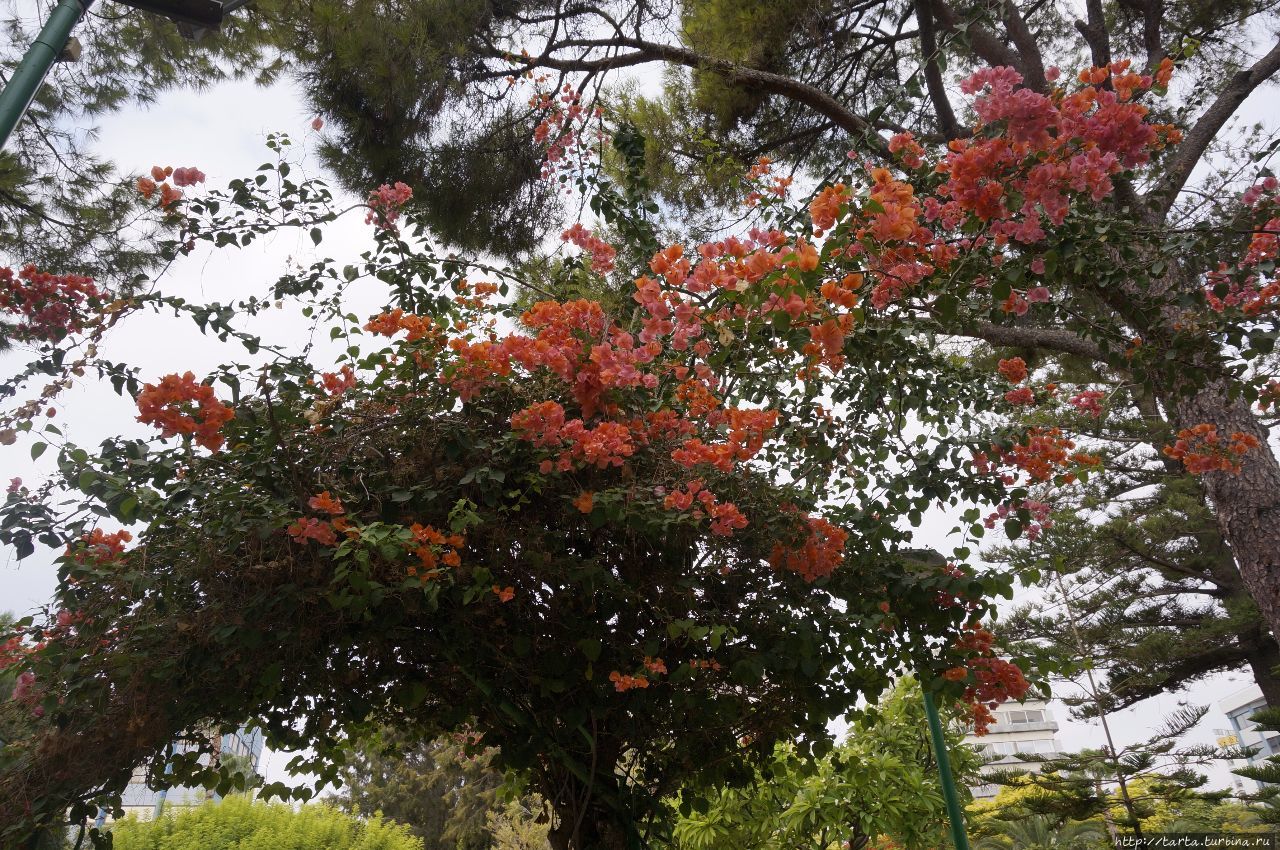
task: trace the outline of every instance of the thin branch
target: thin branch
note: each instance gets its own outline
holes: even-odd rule
[[[1204,582],[1212,581],[1205,576],[1203,571],[1161,558],[1136,546],[1121,534],[1113,533],[1109,537],[1123,548],[1138,558],[1156,565],[1163,570],[1181,575]],[[1210,592],[1210,595],[1220,595],[1221,591]],[[1149,591],[1147,595],[1160,595],[1154,591]],[[1180,588],[1173,593],[1184,593]]]
[[[944,0],[933,0],[933,9],[938,21],[953,35],[962,33],[967,36],[968,42],[978,57],[991,66],[1007,66],[1017,68],[1030,83],[1030,76],[1018,53],[1012,49],[993,32],[975,20],[962,20],[957,12]],[[1043,84],[1043,70],[1040,77]]]

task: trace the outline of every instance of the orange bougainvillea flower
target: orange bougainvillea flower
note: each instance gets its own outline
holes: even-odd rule
[[[663,659],[646,656],[643,662],[645,668],[651,673],[658,675],[665,675],[668,671]]]
[[[642,689],[649,687],[649,682],[647,678],[641,675],[634,676],[627,674],[622,674],[618,671],[614,670],[609,674],[609,680],[614,683],[615,690],[619,692],[624,692],[629,690],[638,688]]]
[[[124,530],[109,534],[99,529],[94,529],[89,533],[83,536],[78,546],[69,546],[67,552],[77,563],[102,564],[116,560],[124,551],[124,545],[133,539],[130,531]]]
[[[805,581],[810,582],[831,574],[843,560],[843,550],[849,534],[821,517],[814,517],[801,513],[800,517],[806,525],[807,534],[798,546],[789,548],[780,544],[774,547],[769,559],[770,564],[776,569],[783,569],[798,573]]]
[[[1164,454],[1183,463],[1190,474],[1201,474],[1218,471],[1239,474],[1241,467],[1238,458],[1261,444],[1253,435],[1241,432],[1232,432],[1229,443],[1224,443],[1214,424],[1201,423],[1178,432],[1177,441],[1172,445],[1166,445],[1163,450]]]
[[[309,507],[319,512],[334,515],[340,515],[346,512],[340,500],[332,497],[327,490],[319,494],[310,498],[308,502]]]
[[[330,523],[311,517],[306,517],[298,520],[288,527],[287,532],[296,543],[305,544],[308,540],[312,540],[324,546],[333,546],[337,544],[337,538],[333,527]]]
[[[842,182],[831,186],[824,187],[810,204],[810,213],[814,228],[819,231],[826,231],[833,227],[841,213],[841,209],[848,201],[850,196],[846,186]]]
[[[574,505],[581,513],[588,514],[593,510],[594,504],[594,493],[590,491],[585,491],[572,501]]]
[[[514,588],[510,586],[503,588],[496,584],[491,587],[492,591],[499,599],[503,603],[509,602],[514,598],[515,594]]]
[[[139,412],[138,421],[159,427],[164,438],[181,434],[193,436],[196,443],[216,452],[223,446],[225,439],[220,433],[221,427],[234,417],[233,409],[216,398],[212,387],[196,382],[193,373],[187,371],[182,377],[175,374],[164,376],[158,384],[145,384],[136,399]]]
[[[820,255],[815,246],[803,239],[798,239],[795,246],[794,251],[796,256],[795,265],[801,272],[810,272],[817,269],[820,262]]]
[[[166,182],[160,185],[160,206],[167,210],[171,209],[183,196],[182,190],[172,186]]]
[[[1003,359],[998,362],[998,372],[1011,383],[1016,384],[1020,383],[1027,378],[1028,374],[1027,366],[1022,357],[1015,357],[1010,359]]]

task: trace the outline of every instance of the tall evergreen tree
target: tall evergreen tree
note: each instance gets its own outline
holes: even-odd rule
[[[1248,669],[1271,705],[1280,705],[1280,649],[1244,582],[1200,489],[1181,469],[1159,464],[1152,466],[1130,460],[1131,446],[1112,446],[1109,452],[1109,476],[1094,478],[1076,493],[1057,493],[1052,525],[1034,541],[994,548],[985,553],[988,559],[1006,565],[1040,588],[1033,601],[1023,604],[1001,625],[1002,638],[1027,650],[1041,652],[1068,670],[1092,666],[1101,681],[1099,699],[1074,700],[1079,716],[1096,717],[1099,707],[1114,712],[1161,693],[1177,692],[1215,673]]]
[[[1031,813],[1063,819],[1085,820],[1104,816],[1115,827],[1141,837],[1145,822],[1158,812],[1157,804],[1194,799],[1221,800],[1231,793],[1203,790],[1208,778],[1198,770],[1224,756],[1213,746],[1180,744],[1180,739],[1200,722],[1208,708],[1185,707],[1168,715],[1149,737],[1131,744],[1089,749],[1037,761],[1037,770],[1008,769],[987,774],[988,780],[1007,786],[1036,788],[1045,793],[1019,797],[1019,808]],[[1031,753],[1024,758],[1035,759]]]
[[[424,850],[487,850],[491,845],[488,816],[504,809],[498,795],[504,775],[490,766],[490,753],[469,754],[463,743],[449,737],[414,742],[404,734],[385,727],[374,735],[353,742],[353,752],[342,774],[343,784],[342,805],[349,812],[368,816],[377,813],[406,826],[422,841]]]

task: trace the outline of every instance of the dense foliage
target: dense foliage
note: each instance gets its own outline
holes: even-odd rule
[[[319,257],[242,304],[194,303],[129,280],[82,282],[72,252],[6,276],[9,337],[32,347],[28,369],[5,388],[29,397],[0,422],[0,442],[14,442],[79,369],[112,379],[168,444],[120,436],[96,451],[60,445],[57,487],[12,487],[0,528],[19,553],[66,544],[57,614],[47,623],[23,623],[16,696],[3,708],[43,722],[0,754],[0,819],[12,835],[117,791],[132,764],[160,756],[173,733],[257,717],[278,744],[315,747],[306,765],[331,780],[346,736],[371,724],[481,735],[553,805],[555,847],[631,847],[671,826],[660,800],[691,781],[748,780],[781,739],[823,752],[826,722],[907,669],[967,704],[979,728],[992,704],[1026,690],[1020,670],[994,656],[984,598],[1010,589],[1010,575],[974,571],[963,539],[952,562],[930,565],[898,553],[930,507],[989,503],[965,510],[961,536],[1042,534],[1053,510],[1042,491],[1108,472],[1075,423],[1120,407],[1140,413],[1135,464],[1180,467],[1194,482],[1264,623],[1280,626],[1280,559],[1273,530],[1280,507],[1280,467],[1269,444],[1280,198],[1275,179],[1255,167],[1271,150],[1257,138],[1222,156],[1248,175],[1210,177],[1208,202],[1182,202],[1184,186],[1240,103],[1280,70],[1280,44],[1252,63],[1222,40],[1267,20],[1248,4],[1090,2],[1071,37],[1058,4],[802,4],[791,21],[750,3],[717,32],[716,1],[655,10],[648,5],[443,4],[421,0],[400,17],[371,14],[372,3],[262,3],[258,46],[290,54],[329,126],[329,162],[367,197],[377,248],[348,265]],[[242,247],[279,227],[316,227],[336,217],[327,188],[280,161],[220,192],[201,192],[198,169],[160,169],[136,183],[154,257],[176,259],[201,243]],[[95,343],[132,311],[172,309],[248,351],[205,382],[192,374],[146,375],[98,356]],[[604,224],[565,229],[570,258],[501,271],[432,252],[427,232],[506,255],[526,251],[545,234],[546,202],[564,187],[580,191]],[[646,185],[682,204],[723,202],[725,173],[748,168],[747,223],[709,239],[663,241]],[[343,347],[335,371],[238,327],[277,299],[296,300]],[[664,102],[611,98],[595,84],[610,70],[653,62],[679,67]],[[369,318],[343,307],[352,283],[384,283],[386,308]],[[1000,347],[998,363],[952,356],[939,341],[962,337]],[[189,758],[172,775],[218,781]],[[1048,380],[1049,363],[1078,366],[1069,382]],[[504,300],[508,280],[526,289],[516,310]],[[1169,95],[1179,64],[1194,91]],[[75,761],[88,740],[101,760]]]
[[[319,850],[421,850],[422,845],[405,827],[377,817],[359,819],[344,814],[328,806],[313,804],[294,809],[285,805],[255,802],[243,797],[233,797],[218,802],[167,813],[152,822],[128,818],[110,825],[114,850]]]
[[[676,847],[694,850],[731,850],[744,847],[786,850],[823,850],[836,845],[858,850],[869,845],[905,847],[910,850],[940,846],[947,828],[937,764],[931,749],[919,686],[912,678],[905,678],[877,704],[874,719],[850,730],[846,739],[829,754],[814,762],[800,757],[792,746],[782,743],[760,768],[752,784],[741,788],[719,788],[711,795],[704,812],[687,805],[674,829]],[[954,777],[961,783],[976,773],[977,757],[957,724],[947,723],[948,752]]]

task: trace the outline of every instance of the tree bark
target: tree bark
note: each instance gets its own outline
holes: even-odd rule
[[[1268,634],[1263,634],[1248,655],[1248,662],[1255,680],[1262,692],[1268,706],[1272,708],[1280,708],[1280,677],[1276,672],[1280,665],[1280,645]]]
[[[554,850],[630,850],[625,831],[609,813],[596,806],[591,806],[580,821],[567,810],[557,810],[557,824],[548,834],[548,842]]]
[[[1259,446],[1239,457],[1239,472],[1217,471],[1201,475],[1201,484],[1217,518],[1219,527],[1235,558],[1243,580],[1273,634],[1280,634],[1280,533],[1280,465],[1268,443],[1269,435],[1244,399],[1230,397],[1226,380],[1217,378],[1195,393],[1166,397],[1166,409],[1172,410],[1175,428],[1190,428],[1201,423],[1213,423],[1224,441],[1234,432],[1249,434],[1259,441]]]

